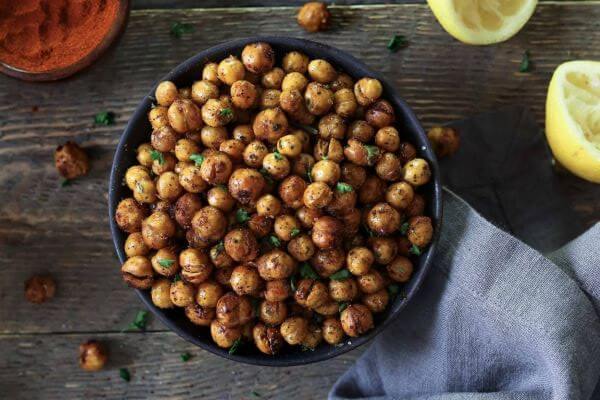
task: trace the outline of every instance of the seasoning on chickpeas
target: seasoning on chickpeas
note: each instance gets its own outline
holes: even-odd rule
[[[83,149],[80,146],[73,142],[69,141],[62,145],[57,147],[54,154],[55,164],[57,171],[66,179],[73,179],[87,174],[89,170],[89,160],[87,155]]]
[[[351,77],[326,59],[313,59],[297,50],[284,54],[280,64],[272,46],[265,42],[247,44],[242,51],[203,66],[202,76],[179,87],[170,81],[159,82],[154,92],[156,104],[148,112],[150,127],[146,141],[136,148],[137,164],[126,169],[123,181],[132,194],[118,203],[114,217],[118,227],[127,233],[124,248],[127,259],[121,267],[122,279],[131,287],[148,291],[155,307],[181,313],[199,329],[207,330],[218,347],[242,352],[241,342],[251,343],[261,352],[272,357],[293,345],[307,349],[343,343],[344,338],[362,336],[374,327],[374,314],[385,312],[394,297],[387,291],[411,280],[415,259],[434,238],[434,226],[427,209],[422,187],[431,180],[432,170],[420,151],[400,134],[393,105],[385,97],[382,82],[372,77]],[[67,144],[57,154],[57,167],[64,176],[74,177],[88,172],[88,158],[78,153],[79,149]],[[326,28],[330,14],[323,3],[307,3],[298,14],[298,22],[310,32]],[[453,129],[435,127],[428,133],[433,149],[440,155],[452,154],[458,146],[459,136]],[[51,298],[55,287],[38,277],[27,282],[26,297],[34,303]]]
[[[309,32],[315,32],[327,29],[330,22],[331,15],[325,4],[321,2],[308,2],[301,7],[297,16],[297,23]]]

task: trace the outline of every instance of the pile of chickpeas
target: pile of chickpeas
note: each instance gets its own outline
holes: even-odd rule
[[[152,129],[149,142],[137,147],[138,164],[127,169],[124,181],[133,194],[119,203],[115,216],[118,226],[129,234],[124,245],[127,258],[121,269],[123,279],[134,288],[151,290],[152,302],[161,309],[180,307],[193,324],[208,327],[217,346],[237,349],[240,343],[253,343],[263,353],[273,355],[283,351],[286,345],[315,349],[323,340],[332,346],[342,343],[345,337],[360,337],[374,327],[373,313],[383,313],[394,296],[411,277],[416,257],[428,246],[433,234],[431,218],[424,216],[425,200],[418,190],[432,177],[428,164],[396,128],[394,107],[382,97],[382,83],[366,76],[356,81],[324,59],[311,59],[297,50],[285,54],[277,67],[275,53],[268,43],[247,44],[239,57],[232,55],[216,63],[207,63],[191,87],[179,87],[167,80],[156,86],[155,105],[148,114]]]

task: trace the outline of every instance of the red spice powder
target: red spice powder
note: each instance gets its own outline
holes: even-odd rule
[[[0,0],[0,61],[13,67],[32,72],[42,72],[68,66],[80,60],[96,48],[110,29],[117,16],[119,0]]]

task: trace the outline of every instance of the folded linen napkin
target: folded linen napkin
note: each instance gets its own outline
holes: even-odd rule
[[[530,112],[521,107],[511,107],[452,124],[461,130],[461,149],[454,157],[443,161],[444,181],[453,191],[445,190],[443,227],[433,266],[420,291],[389,328],[380,334],[352,368],[341,377],[330,392],[330,399],[600,399],[600,223],[558,250],[558,246],[573,238],[582,228],[564,201],[549,165],[550,159],[544,140]]]

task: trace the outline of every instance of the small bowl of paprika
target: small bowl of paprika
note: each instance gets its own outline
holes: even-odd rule
[[[130,0],[29,0],[28,1],[0,2],[0,72],[19,79],[31,81],[49,81],[62,79],[72,75],[92,64],[114,43],[124,30],[130,10]]]

